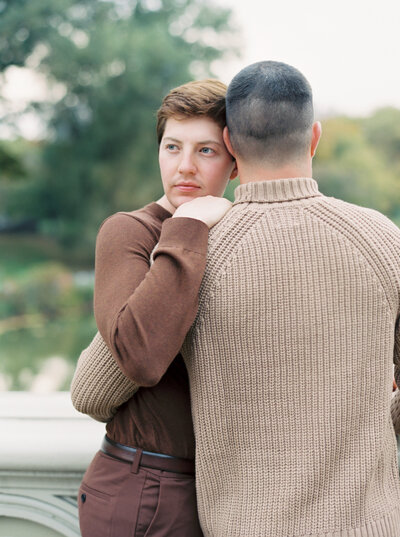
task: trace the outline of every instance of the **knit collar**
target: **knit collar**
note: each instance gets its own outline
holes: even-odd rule
[[[268,203],[289,201],[320,196],[322,196],[318,189],[318,185],[314,179],[306,177],[294,178],[270,180],[259,182],[252,182],[238,186],[235,190],[235,199],[234,204],[249,202],[263,202]]]

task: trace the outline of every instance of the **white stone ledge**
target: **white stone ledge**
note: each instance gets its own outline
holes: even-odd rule
[[[41,395],[24,392],[2,392],[0,396],[0,536],[26,537],[26,535],[45,537],[80,537],[78,520],[77,493],[83,474],[100,445],[105,429],[105,425],[75,411],[70,400],[69,393],[65,392]]]
[[[73,408],[68,392],[61,392],[48,395],[40,395],[23,392],[6,392],[0,394],[0,425],[2,433],[2,439],[0,443],[0,471],[8,470],[39,471],[72,471],[80,472],[85,470],[94,454],[99,448],[101,440],[105,430],[104,424],[95,421],[90,418],[79,413]]]

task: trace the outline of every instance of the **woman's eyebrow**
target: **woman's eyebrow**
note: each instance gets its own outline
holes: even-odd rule
[[[223,144],[216,140],[211,139],[207,140],[194,142],[197,144],[195,145],[201,145],[214,144],[222,147],[224,145]],[[169,136],[163,138],[164,141],[169,141],[177,143],[182,143],[182,141],[173,137]]]
[[[223,145],[219,142],[215,140],[210,139],[210,140],[201,141],[197,142],[197,144],[202,145],[213,144],[221,146]]]
[[[175,142],[181,143],[181,141],[175,138],[171,137],[164,137],[163,140],[165,141],[167,140]]]

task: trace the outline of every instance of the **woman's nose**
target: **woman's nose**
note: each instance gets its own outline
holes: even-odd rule
[[[194,158],[192,154],[186,153],[187,154],[182,154],[182,157],[180,161],[178,171],[182,174],[195,174],[197,170],[196,169]]]

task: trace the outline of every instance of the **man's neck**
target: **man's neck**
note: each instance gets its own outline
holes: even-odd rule
[[[245,184],[251,182],[258,182],[270,180],[294,178],[295,177],[312,177],[312,168],[311,163],[297,164],[288,164],[280,167],[266,166],[254,166],[238,162],[238,167],[240,183]]]

